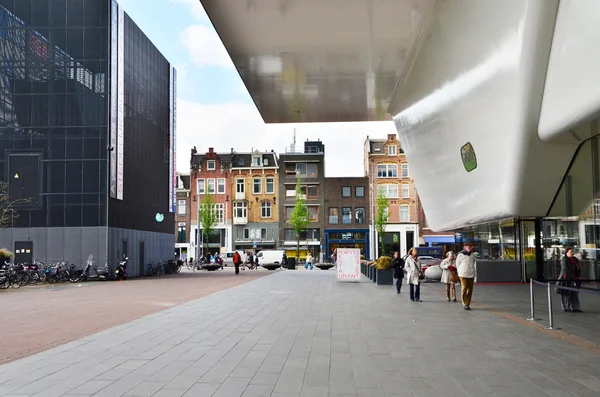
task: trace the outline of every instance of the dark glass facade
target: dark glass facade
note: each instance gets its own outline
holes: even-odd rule
[[[132,19],[125,15],[124,69],[125,74],[124,99],[124,182],[123,201],[110,199],[109,227],[171,233],[174,222],[174,214],[169,212],[170,200],[168,187],[170,152],[171,145],[169,140],[170,116],[169,100],[170,94],[170,66],[168,62],[139,28]],[[157,213],[164,214],[164,220],[159,223],[154,219]]]
[[[106,225],[106,171],[108,76],[108,36],[109,2],[96,0],[0,0],[0,178],[8,183],[11,197],[30,198],[30,202],[22,208],[15,227],[66,227]]]
[[[171,205],[168,186],[171,143],[170,138],[170,66],[168,62],[126,13],[124,19],[124,113],[123,200],[110,199],[107,212],[107,197],[110,94],[110,0],[0,0],[0,180],[8,182],[11,197],[29,198],[30,202],[21,208],[13,227],[62,227],[107,226],[116,228],[171,233],[174,216],[168,211]],[[157,212],[165,215],[161,224],[155,220]]]

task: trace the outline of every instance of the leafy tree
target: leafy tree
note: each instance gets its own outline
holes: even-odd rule
[[[376,201],[376,206],[377,210],[375,220],[375,228],[377,232],[379,241],[383,251],[383,235],[385,232],[388,220],[389,200],[382,191],[383,190],[378,190]]]
[[[203,233],[205,237],[207,250],[208,252],[209,244],[209,235],[212,233],[217,222],[217,212],[216,203],[214,199],[212,194],[205,194],[202,198],[200,203],[199,210],[199,214],[198,214]]]
[[[21,199],[11,200],[8,189],[8,183],[4,182],[0,182],[0,228],[8,227],[14,225],[14,222],[20,217],[17,211],[17,207],[32,202],[28,199]]]
[[[290,215],[289,223],[296,232],[297,240],[296,258],[300,258],[300,237],[302,232],[305,231],[310,222],[309,211],[301,192],[300,177],[298,177],[296,185],[296,202],[291,214]]]

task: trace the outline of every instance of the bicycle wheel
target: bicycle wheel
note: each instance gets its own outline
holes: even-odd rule
[[[9,277],[10,279],[10,287],[17,289],[21,287],[22,285],[22,281],[23,281],[19,274],[14,274]]]
[[[44,270],[38,270],[38,276],[39,284],[42,284],[46,282],[46,274]]]
[[[32,272],[30,273],[29,274],[30,280],[30,284],[32,285],[36,285],[40,283],[40,280],[38,272]]]
[[[28,273],[24,271],[20,271],[18,274],[21,280],[21,286],[27,286],[30,282],[31,279],[29,273]]]

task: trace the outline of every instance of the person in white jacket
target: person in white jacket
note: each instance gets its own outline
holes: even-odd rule
[[[470,306],[473,290],[474,280],[476,276],[476,259],[472,251],[472,246],[470,243],[466,243],[463,248],[463,250],[457,255],[456,264],[458,274],[461,284],[461,288],[462,302],[465,310],[470,310]]]
[[[451,280],[452,274],[452,269],[455,264],[455,257],[453,252],[449,251],[446,258],[441,262],[440,267],[442,270],[441,283],[445,284],[446,299],[449,303],[452,299],[453,302],[457,302],[456,295],[456,289],[455,282]]]
[[[411,248],[405,262],[405,267],[407,274],[407,283],[410,287],[410,297],[411,301],[416,302],[423,302],[420,298],[420,276],[422,276],[422,269],[421,264],[418,258],[417,248]]]

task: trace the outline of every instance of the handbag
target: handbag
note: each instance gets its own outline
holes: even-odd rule
[[[457,273],[455,271],[451,271],[450,273],[449,282],[457,284],[459,282],[459,278]]]

